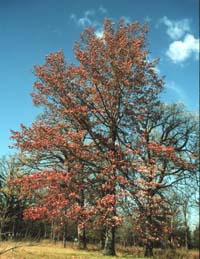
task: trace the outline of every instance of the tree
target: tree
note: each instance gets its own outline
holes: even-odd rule
[[[15,189],[10,182],[14,178],[22,173],[21,170],[21,165],[20,160],[18,155],[14,155],[9,157],[3,156],[0,160],[0,240],[9,236],[15,237],[17,232],[19,232],[19,228],[18,224],[22,217],[22,214],[25,207],[25,203],[21,202]]]
[[[190,249],[192,246],[190,233],[192,229],[190,225],[191,222],[196,224],[196,219],[194,222],[195,215],[194,217],[194,213],[196,205],[196,191],[195,184],[196,182],[193,176],[182,180],[169,189],[169,195],[171,195],[171,197],[169,197],[170,207],[171,209],[173,206],[174,216],[173,222],[175,223],[174,226],[173,236],[177,239],[177,237],[182,239],[180,245],[184,246],[186,250],[187,249]],[[181,238],[179,234],[179,233],[181,229]],[[192,220],[188,220],[193,218],[194,223]]]
[[[122,20],[115,25],[107,18],[104,23],[104,33],[102,39],[96,36],[93,28],[88,28],[82,33],[80,42],[75,44],[74,50],[78,65],[67,65],[62,51],[47,56],[44,66],[35,66],[35,74],[37,78],[32,96],[34,104],[45,109],[42,120],[37,121],[29,128],[21,125],[21,132],[13,131],[13,137],[17,146],[37,170],[28,177],[15,181],[22,187],[21,191],[27,195],[28,191],[33,202],[32,206],[26,212],[27,217],[36,218],[48,217],[55,220],[61,225],[69,220],[75,221],[79,227],[79,233],[84,238],[84,228],[89,224],[95,225],[100,224],[105,231],[105,244],[103,254],[108,255],[115,255],[115,238],[116,228],[123,220],[121,209],[126,200],[135,200],[140,213],[144,210],[144,203],[148,205],[148,212],[156,213],[158,201],[162,208],[161,217],[166,209],[166,202],[159,191],[163,188],[164,179],[169,178],[179,173],[177,166],[185,169],[190,167],[191,163],[185,161],[178,149],[181,149],[179,138],[174,144],[176,134],[170,135],[176,127],[171,120],[175,113],[163,116],[158,112],[160,107],[159,94],[163,88],[163,82],[154,71],[158,60],[149,61],[146,38],[147,27],[136,22],[129,24],[124,24]],[[146,213],[147,219],[145,224],[150,226],[152,221]],[[156,130],[160,130],[159,139],[154,140]],[[148,230],[147,241],[152,235],[150,227]],[[154,204],[153,208],[149,210],[150,203]],[[140,195],[143,201],[139,200]]]
[[[16,141],[16,146],[21,148],[22,152],[37,153],[44,149],[63,164],[68,164],[61,173],[56,170],[34,174],[28,179],[22,179],[20,183],[32,182],[27,188],[33,190],[44,187],[50,191],[50,182],[45,180],[51,176],[58,186],[59,193],[62,189],[61,186],[65,186],[65,182],[75,187],[70,188],[73,192],[75,201],[80,189],[80,182],[74,185],[72,184],[78,173],[84,166],[88,174],[83,189],[84,193],[87,184],[95,181],[101,192],[89,210],[90,201],[88,201],[87,209],[97,215],[100,223],[105,226],[106,236],[104,254],[115,255],[115,229],[121,220],[117,210],[119,200],[125,193],[125,187],[128,183],[123,172],[133,171],[135,167],[130,161],[130,157],[141,151],[137,143],[130,141],[133,135],[135,139],[143,136],[139,126],[146,116],[152,117],[154,108],[158,103],[158,95],[162,89],[162,80],[158,78],[154,70],[157,61],[149,62],[147,56],[149,52],[145,49],[147,28],[137,22],[124,26],[123,21],[119,22],[116,29],[113,23],[107,19],[104,24],[104,38],[97,38],[93,29],[86,29],[81,36],[81,43],[76,43],[74,49],[75,55],[80,65],[66,65],[62,51],[47,56],[44,66],[35,66],[35,73],[38,78],[34,85],[33,102],[38,106],[42,106],[46,108],[48,116],[47,120],[32,125],[29,129],[22,125],[22,132],[13,132],[13,137]],[[89,219],[90,215],[86,215],[84,206],[75,205],[71,204],[72,198],[68,209],[77,213],[68,214],[72,217],[79,212],[80,217]],[[49,206],[36,206],[36,212],[49,211]],[[65,197],[63,203],[66,209],[66,195],[70,196],[64,187]],[[49,193],[43,196],[48,199]],[[58,212],[58,204],[54,208]],[[58,196],[53,195],[54,199]],[[84,221],[80,224],[85,225]]]
[[[165,104],[160,106],[155,114],[154,119],[143,121],[144,135],[141,145],[143,149],[136,158],[138,162],[137,179],[134,181],[138,183],[137,187],[138,189],[135,196],[136,200],[136,221],[138,217],[138,225],[137,227],[141,232],[147,245],[145,255],[148,256],[153,256],[153,241],[161,241],[165,237],[164,233],[169,233],[173,231],[170,225],[170,217],[173,215],[169,205],[169,200],[166,191],[170,187],[187,179],[192,179],[197,172],[198,156],[198,152],[196,148],[198,137],[198,131],[197,118],[190,113],[185,111],[183,105],[167,105]]]
[[[193,240],[192,238],[193,242],[193,248],[199,249],[200,247],[200,243],[199,236],[200,238],[199,228],[199,224],[197,224],[197,225],[193,232]]]

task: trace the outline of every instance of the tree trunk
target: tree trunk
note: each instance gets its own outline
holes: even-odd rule
[[[0,226],[0,243],[2,240],[2,230]]]
[[[66,233],[63,233],[63,247],[66,248],[66,240],[67,242],[66,237]]]
[[[44,239],[47,239],[47,225],[44,221]]]
[[[53,220],[51,223],[51,227],[50,238],[53,242],[55,238],[54,224]]]
[[[186,209],[185,207],[183,211],[184,215],[184,245],[186,250],[188,250],[188,226],[187,222],[188,224],[187,219],[187,206]]]
[[[67,224],[65,224],[63,232],[63,247],[66,248],[67,236]]]
[[[85,227],[80,227],[80,225],[78,225],[78,249],[85,250],[87,248],[86,235]]]
[[[105,240],[105,244],[103,252],[103,255],[107,255],[114,256],[116,255],[115,250],[115,227],[107,227],[106,231],[105,235],[106,233]]]
[[[104,226],[100,229],[100,249],[103,250],[105,246],[105,238],[106,230]]]
[[[188,250],[188,228],[186,224],[185,229],[185,236],[184,234],[185,238],[184,236],[185,249]]]
[[[147,257],[153,257],[153,245],[152,241],[148,240],[145,247],[145,252],[144,256]]]
[[[3,239],[3,233],[4,229],[3,231],[4,227],[4,220],[2,217],[0,224],[0,241],[4,240]]]

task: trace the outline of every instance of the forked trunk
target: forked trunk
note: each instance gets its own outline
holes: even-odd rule
[[[149,240],[148,240],[145,247],[145,252],[144,256],[147,257],[153,257],[153,242]]]
[[[114,256],[116,255],[115,250],[115,227],[107,227],[105,235],[105,244],[103,252],[103,255],[107,255]]]

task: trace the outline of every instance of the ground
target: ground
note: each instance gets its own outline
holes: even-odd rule
[[[102,256],[101,252],[95,250],[91,245],[87,251],[81,251],[76,249],[76,245],[69,243],[67,248],[63,248],[61,243],[54,244],[47,241],[44,241],[39,243],[33,242],[0,242],[0,252],[8,248],[17,247],[11,250],[10,250],[3,254],[0,254],[0,259],[112,259],[144,259],[142,256],[136,257],[143,252],[141,249],[133,250],[126,248],[126,252],[119,248],[117,250],[117,257]],[[183,256],[177,258],[188,259],[198,259],[198,251],[193,252],[187,255],[187,257]],[[166,259],[163,256],[162,259]]]

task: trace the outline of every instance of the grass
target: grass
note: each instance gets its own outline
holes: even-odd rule
[[[88,251],[77,250],[75,245],[71,243],[67,243],[67,248],[63,248],[61,243],[51,243],[47,241],[44,241],[39,243],[33,242],[0,242],[0,252],[4,250],[4,249],[8,249],[12,247],[17,247],[16,249],[10,250],[4,254],[0,255],[0,259],[148,259],[142,257],[143,251],[141,248],[126,248],[125,250],[119,247],[117,249],[117,256],[115,257],[107,256],[103,256],[101,252],[97,251],[94,246],[89,246]],[[198,251],[192,251],[186,254],[185,251],[179,250],[177,254],[181,255],[177,257],[169,257],[168,258],[169,254],[162,254],[162,256],[155,257],[161,259],[169,259],[167,258],[174,259],[195,259],[199,258]]]
[[[101,252],[97,251],[94,251],[93,247],[89,247],[88,251],[77,250],[75,246],[72,245],[74,244],[68,244],[68,248],[63,248],[60,243],[56,245],[52,243],[43,242],[41,243],[21,242],[15,243],[17,242],[4,242],[0,243],[0,251],[11,248],[12,247],[19,247],[13,250],[9,250],[7,253],[0,255],[0,259],[112,259],[110,258],[117,259],[144,259],[140,257],[133,257],[133,255],[123,255],[119,252],[118,251],[118,256],[114,257],[108,256],[103,256]]]

